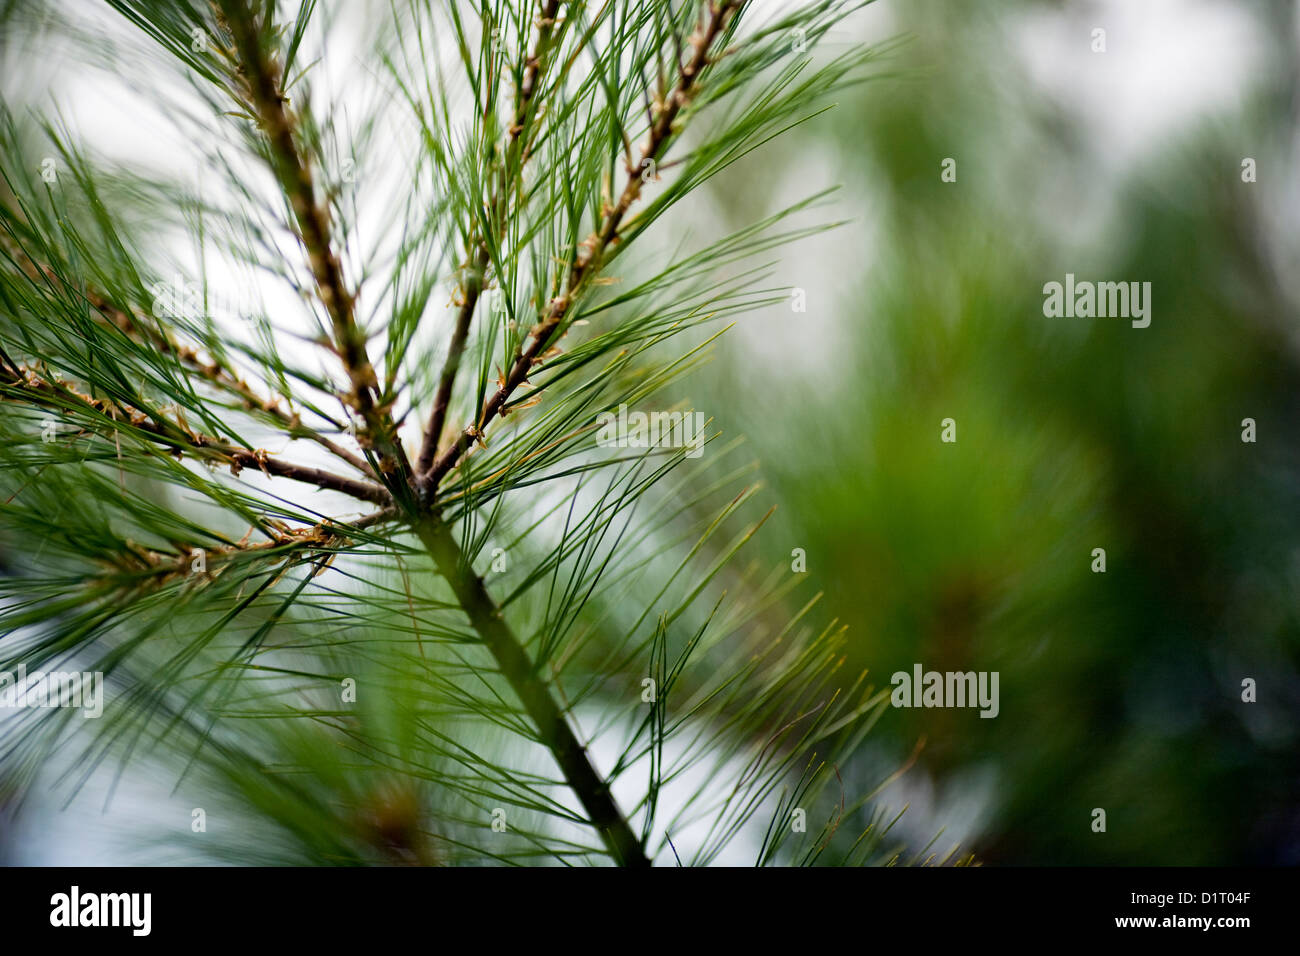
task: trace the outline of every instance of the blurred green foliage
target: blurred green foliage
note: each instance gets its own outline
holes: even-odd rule
[[[1264,210],[1282,203],[1288,139],[1296,130],[1293,6],[1260,4],[1250,12],[1274,45],[1234,113],[1146,144],[1139,161],[1118,175],[1077,114],[1036,87],[1013,48],[1026,13],[1065,13],[1057,5],[920,3],[892,6],[893,24],[915,35],[894,57],[895,80],[865,87],[787,149],[781,161],[798,164],[818,149],[836,156],[834,177],[865,197],[863,218],[819,244],[860,263],[859,278],[808,289],[808,315],[782,309],[778,348],[831,328],[827,368],[756,374],[750,351],[736,344],[692,386],[723,423],[750,436],[780,509],[763,541],[774,562],[806,548],[810,583],[849,627],[853,658],[879,686],[918,661],[928,669],[1000,671],[1001,715],[990,721],[964,709],[889,710],[870,740],[887,740],[896,766],[924,739],[914,774],[932,775],[942,792],[991,770],[995,794],[971,848],[989,864],[1235,864],[1300,862],[1297,582],[1300,550],[1296,308],[1271,264]],[[1044,318],[1042,285],[1072,272],[1081,279],[1151,281],[1155,300],[1152,326],[1136,330],[1126,320]],[[777,190],[772,161],[748,169],[746,200],[762,204]],[[1240,181],[1245,154],[1269,171],[1255,184]],[[958,442],[940,442],[940,420],[955,418]],[[943,158],[958,159],[957,183],[940,181]],[[1242,703],[1242,679],[1258,682],[1258,703]],[[1107,810],[1107,832],[1091,831],[1094,807]],[[802,259],[790,257],[785,276],[799,287]],[[1241,441],[1244,418],[1257,421],[1257,443]],[[1090,570],[1096,547],[1106,549],[1106,574]],[[1085,46],[1091,22],[1073,21]],[[1086,69],[1071,81],[1088,96]]]

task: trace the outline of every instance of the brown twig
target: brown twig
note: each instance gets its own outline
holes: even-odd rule
[[[23,396],[35,406],[57,411],[72,405],[89,414],[107,417],[116,423],[120,422],[178,454],[189,453],[197,459],[230,466],[235,473],[244,468],[255,468],[270,476],[281,476],[345,494],[363,501],[387,505],[392,499],[383,487],[316,468],[296,464],[271,457],[261,450],[248,449],[191,430],[178,423],[127,406],[86,395],[67,383],[19,365],[15,370],[0,372],[0,386]],[[114,434],[121,434],[124,428],[113,428]]]
[[[616,204],[606,210],[599,225],[584,242],[570,271],[566,290],[551,301],[544,318],[532,331],[528,346],[517,355],[499,387],[488,400],[477,423],[468,427],[436,457],[433,464],[419,479],[421,493],[426,500],[432,498],[440,481],[457,463],[493,420],[501,414],[508,399],[541,361],[561,324],[586,284],[600,272],[607,249],[617,238],[620,225],[642,190],[641,164],[658,159],[671,137],[673,124],[681,110],[690,100],[693,88],[710,61],[710,48],[744,0],[727,0],[711,8],[708,23],[689,38],[692,54],[688,63],[680,69],[672,92],[660,103],[639,163],[629,169],[627,182]]]
[[[490,255],[484,244],[480,249],[464,288],[464,297],[459,310],[440,377],[429,421],[425,431],[420,453],[416,465],[416,475],[424,474],[432,465],[439,440],[445,423],[456,378],[467,340],[478,299],[482,290],[484,273],[489,263]]]
[[[174,355],[180,363],[215,388],[238,398],[247,410],[265,415],[282,427],[289,438],[304,438],[315,442],[370,478],[377,479],[374,471],[366,461],[315,430],[303,425],[297,415],[286,412],[275,399],[262,397],[227,365],[216,358],[204,359],[195,348],[178,341],[168,333],[136,315],[119,307],[94,288],[74,290],[113,327],[139,344],[146,344],[164,354]],[[21,246],[6,236],[0,236],[0,243],[24,272],[35,281],[43,280],[53,286],[67,289],[67,285],[50,265],[32,259]]]
[[[447,415],[452,393],[476,307],[484,286],[486,270],[490,264],[490,250],[487,242],[479,237],[464,289],[464,295],[449,344],[433,406],[416,465],[416,476],[422,476],[432,467]],[[509,131],[505,162],[501,170],[502,180],[492,201],[502,233],[507,219],[506,210],[502,207],[507,190],[506,175],[517,160],[521,166],[527,157],[523,153],[524,137],[559,7],[559,0],[546,0],[539,17],[537,41],[527,63],[516,97],[516,107]]]
[[[379,403],[379,383],[367,351],[365,336],[355,317],[355,300],[345,283],[341,262],[332,244],[329,207],[318,199],[308,160],[294,139],[295,122],[286,106],[279,65],[267,57],[260,34],[261,26],[243,0],[222,0],[226,23],[234,40],[240,64],[238,74],[269,146],[275,172],[288,196],[321,302],[332,322],[334,351],[338,354],[350,383],[348,402],[365,423],[365,433],[358,438],[378,451],[381,477],[396,497],[408,498],[411,467],[396,431],[390,408]]]
[[[247,410],[268,416],[284,429],[287,437],[311,440],[370,478],[376,478],[374,471],[366,461],[319,432],[303,425],[297,415],[285,411],[275,399],[261,396],[228,366],[216,359],[206,360],[199,352],[116,306],[92,289],[85,293],[86,300],[121,332],[139,341],[142,336],[147,344],[165,354],[174,355],[180,363],[214,387],[238,398]]]
[[[248,545],[245,540],[232,545],[217,547],[204,547],[184,542],[173,542],[180,554],[155,551],[127,541],[127,552],[119,556],[130,572],[156,575],[156,583],[187,575],[195,552],[203,552],[206,564],[220,564],[238,557],[261,554],[287,548],[287,552],[274,556],[286,559],[296,552],[325,550],[350,541],[354,532],[397,517],[396,508],[389,506],[347,523],[330,520],[305,528],[287,528],[277,521],[260,530],[270,535],[270,540]],[[206,574],[220,573],[209,569]]]

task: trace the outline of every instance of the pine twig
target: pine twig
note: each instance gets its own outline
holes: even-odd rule
[[[266,527],[258,527],[270,540],[249,545],[243,541],[228,546],[200,548],[196,545],[180,542],[181,557],[133,545],[121,556],[135,573],[144,572],[153,575],[156,585],[187,574],[193,551],[204,552],[208,575],[217,573],[215,567],[237,558],[270,554],[278,560],[284,560],[298,554],[325,550],[350,543],[352,532],[365,529],[396,517],[396,509],[390,506],[346,523],[331,518],[306,528],[285,529],[275,522]]]
[[[484,286],[485,274],[490,262],[490,250],[487,241],[480,237],[464,292],[464,298],[457,316],[430,417],[417,461],[416,476],[424,475],[432,466],[446,418],[455,381],[477,304]],[[508,134],[508,143],[499,194],[493,197],[492,206],[504,226],[506,218],[504,210],[498,209],[507,190],[505,179],[523,140],[551,35],[559,9],[559,0],[547,0],[539,16],[537,41],[527,61],[523,78],[518,91],[515,112]],[[519,156],[521,168],[527,157]]]
[[[598,774],[519,640],[506,624],[481,579],[468,566],[451,534],[433,513],[415,528],[479,635],[537,727],[541,741],[548,747],[616,862],[630,866],[649,866],[650,860],[610,793],[608,783]],[[629,180],[616,206],[609,210],[596,233],[584,244],[586,253],[570,271],[567,292],[553,301],[545,322],[533,331],[531,345],[516,358],[505,381],[489,401],[477,425],[466,429],[418,479],[423,499],[431,500],[439,482],[488,423],[499,414],[509,396],[521,384],[546,347],[585,281],[599,272],[604,252],[616,236],[622,219],[641,192],[640,167],[629,167]],[[641,159],[657,159],[672,133],[672,125],[708,61],[710,47],[743,0],[727,0],[712,10],[708,28],[692,37],[694,54],[689,64],[681,68],[674,94],[660,110]],[[438,439],[432,423],[424,446]]]
[[[294,123],[285,105],[278,65],[266,56],[257,22],[244,0],[222,0],[227,25],[233,35],[240,62],[239,72],[271,150],[276,173],[289,198],[321,301],[332,322],[334,347],[350,380],[349,402],[365,422],[367,439],[378,449],[381,477],[399,500],[408,498],[411,467],[396,431],[390,409],[378,405],[378,380],[367,351],[365,336],[355,319],[355,300],[345,284],[342,265],[331,241],[329,208],[318,200],[308,161],[294,140]]]
[[[199,460],[228,465],[236,472],[244,468],[255,468],[270,476],[279,476],[339,492],[366,502],[387,505],[392,499],[383,487],[317,468],[300,465],[269,456],[264,451],[245,448],[185,428],[178,424],[131,408],[83,394],[64,382],[46,378],[21,365],[12,370],[0,371],[0,389],[8,389],[22,396],[34,406],[57,412],[71,403],[89,414],[108,415],[115,420],[121,419],[134,429],[177,454],[188,453]]]
[[[726,0],[711,9],[708,24],[690,37],[691,59],[679,72],[673,91],[659,107],[639,164],[629,168],[627,181],[617,203],[607,211],[593,234],[584,241],[576,262],[570,271],[566,291],[552,300],[543,321],[532,330],[529,345],[517,355],[502,383],[486,403],[478,423],[467,428],[436,458],[432,467],[419,478],[421,495],[426,499],[432,499],[440,482],[503,409],[510,396],[527,378],[533,367],[539,363],[572,305],[585,285],[599,273],[607,249],[616,239],[623,219],[641,192],[641,165],[648,160],[657,160],[671,137],[673,124],[681,110],[689,101],[698,78],[709,62],[711,47],[744,0]]]
[[[207,361],[193,348],[138,320],[113,304],[93,290],[88,290],[85,297],[95,309],[123,333],[139,341],[142,335],[147,343],[162,353],[174,355],[181,364],[215,388],[240,399],[245,408],[265,414],[282,426],[287,437],[311,440],[371,479],[377,478],[372,467],[363,459],[314,429],[304,426],[297,416],[287,413],[275,399],[261,396],[228,366],[215,358]]]
[[[471,267],[471,273],[464,289],[464,296],[448,346],[448,352],[441,372],[433,406],[416,466],[416,474],[424,474],[432,465],[439,438],[445,423],[456,378],[467,341],[475,310],[483,285],[483,276],[490,259],[485,243],[480,249]]]
[[[164,330],[117,306],[94,287],[77,291],[107,322],[136,343],[148,345],[161,353],[175,356],[178,362],[216,389],[238,398],[246,409],[267,415],[283,428],[289,438],[302,438],[313,441],[369,478],[377,479],[374,470],[366,461],[319,432],[303,425],[297,415],[292,415],[281,408],[275,399],[261,396],[229,366],[215,357],[205,360],[195,348],[178,341]],[[52,285],[63,287],[68,286],[50,265],[34,261],[22,248],[0,236],[0,241],[17,264],[32,279],[43,279]]]

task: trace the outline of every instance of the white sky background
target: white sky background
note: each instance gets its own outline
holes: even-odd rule
[[[1099,174],[1088,196],[1061,196],[1062,207],[1035,210],[1077,237],[1094,234],[1117,212],[1110,207],[1108,187],[1134,165],[1208,118],[1231,113],[1257,80],[1257,62],[1268,46],[1248,5],[1228,0],[1111,0],[1042,5],[1002,23],[1004,54],[1025,64],[1038,89],[1058,101],[1083,130],[1082,141],[1092,143]],[[853,226],[782,249],[775,283],[810,289],[809,311],[791,324],[787,306],[772,307],[741,320],[727,338],[727,349],[748,351],[764,377],[832,375],[842,341],[840,322],[860,321],[861,310],[837,299],[837,291],[869,269],[876,242],[871,213],[878,197],[860,156],[841,156],[809,130],[798,132],[803,161],[779,170],[773,209],[838,181],[844,184],[833,215],[855,217]],[[30,96],[46,83],[72,131],[108,157],[133,167],[177,174],[194,168],[192,146],[146,97],[128,92],[121,78],[71,57],[67,48],[36,63],[4,63],[5,82],[16,96]],[[110,863],[119,858],[113,823],[147,818],[167,791],[152,780],[127,780],[104,826],[86,826],[84,814],[100,810],[94,788],[71,814],[50,813],[21,849],[21,863]],[[931,834],[937,821],[950,823],[939,849],[975,834],[991,794],[987,780],[964,786],[962,796],[935,794],[924,782],[898,783],[885,797],[891,804],[914,803],[904,821],[910,832]],[[316,67],[315,82],[363,116],[370,99],[353,80],[368,36],[368,16],[383,16],[384,4],[346,3],[343,24],[330,35],[330,56]],[[881,42],[899,30],[901,0],[881,0],[832,35],[832,43]],[[690,227],[694,219],[704,234],[720,211],[706,191],[660,227]],[[107,37],[130,34],[123,21],[102,6],[85,0],[64,10],[84,9],[85,25]],[[292,292],[265,282],[257,290],[275,312],[302,312]],[[447,317],[445,288],[435,291],[427,314],[438,323],[428,334],[439,336]],[[1089,51],[1089,36],[1094,26],[1106,27],[1108,51],[1102,58]],[[399,155],[391,155],[380,174],[399,189],[403,172]],[[363,235],[373,236],[387,209],[363,210]],[[146,86],[157,67],[143,60],[128,69]],[[248,281],[208,261],[212,281]],[[419,415],[408,425],[407,446],[418,445]],[[1276,211],[1280,229],[1297,202]],[[340,56],[339,45],[354,49]]]

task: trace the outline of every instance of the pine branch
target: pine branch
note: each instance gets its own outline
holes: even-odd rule
[[[463,291],[464,298],[457,315],[453,333],[448,345],[448,352],[441,372],[433,406],[416,466],[417,474],[424,474],[432,465],[438,442],[444,426],[456,377],[467,341],[475,310],[483,285],[483,275],[489,264],[489,254],[485,245],[480,247],[478,254],[470,269],[470,274]]]
[[[111,325],[138,344],[147,345],[160,353],[173,356],[190,371],[201,377],[213,388],[239,399],[246,410],[267,416],[283,429],[287,437],[311,440],[371,479],[376,479],[374,469],[363,459],[314,429],[304,426],[298,415],[285,412],[276,399],[261,396],[230,367],[215,357],[206,360],[195,348],[179,341],[166,330],[115,305],[104,295],[93,287],[77,293]],[[30,278],[43,280],[57,287],[67,287],[56,271],[45,264],[34,261],[7,234],[0,238],[9,255]]]
[[[180,556],[136,546],[130,547],[124,556],[136,559],[130,563],[134,572],[143,572],[153,575],[155,584],[161,584],[171,579],[188,575],[191,571],[192,552],[200,550],[204,553],[207,575],[215,575],[221,566],[234,560],[265,555],[282,561],[298,555],[330,550],[348,545],[353,539],[353,533],[395,518],[398,512],[391,506],[346,523],[331,519],[303,528],[287,528],[274,521],[259,529],[269,536],[267,541],[251,544],[243,541],[224,547],[202,547],[192,544],[186,546]]]
[[[732,17],[743,5],[746,0],[726,0],[710,8],[709,23],[690,37],[692,56],[687,64],[680,68],[674,88],[664,102],[657,104],[657,114],[638,164],[629,166],[627,182],[615,206],[606,210],[599,227],[585,241],[569,274],[566,291],[552,300],[545,317],[532,331],[529,345],[517,355],[502,383],[486,404],[477,424],[467,427],[435,460],[433,466],[419,478],[421,495],[427,500],[435,495],[439,482],[455,465],[495,418],[502,414],[505,404],[517,388],[526,382],[531,370],[541,362],[566,315],[587,284],[599,274],[607,249],[617,240],[619,227],[631,206],[640,195],[642,165],[647,161],[657,161],[674,133],[673,125],[683,107],[688,103],[700,75],[709,64],[711,47]]]
[[[215,388],[239,399],[247,410],[264,414],[281,426],[288,437],[306,439],[314,442],[372,479],[376,478],[374,470],[366,461],[319,432],[303,425],[297,415],[286,412],[275,399],[261,396],[226,364],[215,358],[205,359],[192,347],[178,341],[174,337],[139,320],[116,306],[92,289],[86,292],[86,299],[97,311],[122,332],[138,342],[144,341],[163,354],[174,355],[180,363]]]
[[[464,290],[464,299],[459,310],[417,463],[416,475],[424,475],[432,466],[446,418],[454,385],[478,300],[484,287],[485,274],[491,262],[490,247],[484,239],[479,239]],[[528,58],[523,78],[518,90],[515,112],[509,130],[505,161],[502,166],[499,191],[491,203],[498,220],[498,236],[503,233],[508,221],[508,207],[504,200],[509,191],[506,179],[517,162],[521,170],[527,157],[520,154],[528,122],[533,113],[533,104],[559,7],[559,0],[546,0],[538,21],[536,44]]]
[[[537,728],[539,738],[549,749],[564,774],[566,782],[580,800],[590,820],[616,862],[625,866],[650,866],[650,862],[641,843],[619,809],[606,782],[594,768],[583,745],[579,741],[523,647],[504,620],[501,611],[489,595],[481,578],[470,568],[449,529],[435,517],[428,518],[415,528],[443,577],[448,581],[465,613]]]
[[[378,404],[379,383],[368,354],[364,333],[355,319],[355,299],[346,286],[340,260],[331,241],[329,207],[317,197],[308,160],[295,141],[294,122],[286,106],[279,66],[266,55],[258,23],[243,0],[222,0],[226,23],[234,38],[240,62],[240,72],[261,127],[268,140],[277,174],[290,200],[320,299],[333,325],[334,347],[350,380],[349,403],[365,422],[365,434],[358,437],[373,444],[379,453],[379,469],[389,489],[398,500],[408,500],[411,468],[388,407]]]
[[[82,393],[65,382],[50,378],[19,364],[12,369],[0,369],[0,390],[20,396],[34,406],[57,412],[72,406],[91,417],[105,417],[114,422],[116,431],[125,432],[124,428],[115,426],[119,422],[176,454],[188,453],[199,460],[230,466],[234,474],[244,468],[254,468],[269,476],[278,476],[313,485],[324,490],[336,491],[367,502],[387,505],[392,499],[383,487],[343,476],[321,469],[288,462],[269,456],[263,450],[243,448],[189,429],[177,423],[120,403],[111,403]]]
[[[548,746],[616,861],[626,865],[650,865],[643,849],[609,792],[607,783],[595,771],[545,684],[538,678],[525,650],[506,625],[482,582],[464,563],[450,535],[433,516],[417,530],[443,575],[447,578],[475,628],[537,726],[543,742]],[[586,253],[569,273],[568,292],[553,302],[546,320],[534,331],[531,344],[512,364],[511,372],[486,406],[478,427],[467,429],[420,478],[421,492],[426,501],[432,497],[440,480],[521,383],[545,349],[584,283],[599,272],[604,251],[614,240],[623,217],[639,195],[641,164],[628,167],[628,181],[616,206],[608,211],[601,227],[586,244]],[[711,46],[744,0],[729,0],[712,9],[708,26],[692,38],[693,58],[681,68],[673,96],[662,106],[642,153],[642,160],[657,160],[673,132],[672,125],[708,61]],[[441,429],[441,419],[434,418],[425,437],[426,451]],[[469,299],[462,309],[465,333],[474,308]],[[480,260],[486,259],[486,247],[481,249]]]

